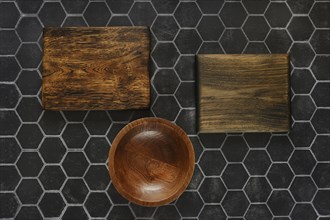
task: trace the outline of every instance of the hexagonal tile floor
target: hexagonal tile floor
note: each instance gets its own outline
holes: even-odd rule
[[[266,219],[312,219],[324,220],[330,218],[330,125],[330,45],[329,0],[291,0],[283,1],[261,0],[194,0],[190,1],[172,0],[74,0],[70,1],[20,0],[1,0],[0,5],[0,215],[0,219],[40,219],[44,218],[79,219],[186,219]],[[113,26],[148,25],[151,32],[151,106],[151,110],[117,111],[46,112],[41,109],[41,76],[42,28],[49,26]],[[198,134],[196,130],[196,77],[194,55],[200,53],[290,53],[291,60],[292,130],[288,133]],[[156,208],[143,207],[130,203],[118,194],[111,183],[107,169],[107,154],[113,140],[119,130],[132,120],[149,116],[156,116],[166,118],[181,126],[189,135],[196,153],[196,166],[192,180],[184,194],[176,201],[168,205]]]

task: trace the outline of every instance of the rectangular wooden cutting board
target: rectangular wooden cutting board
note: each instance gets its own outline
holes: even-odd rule
[[[150,41],[149,31],[147,27],[71,27],[67,28],[45,28],[43,38],[42,103],[44,109],[51,110],[105,110],[138,109],[148,108],[150,104],[150,84],[148,66],[149,59]]]
[[[287,54],[275,54],[271,55],[265,54],[248,54],[244,55],[236,54],[221,54],[213,55],[212,54],[197,55],[199,93],[198,102],[199,132],[285,132],[289,130],[290,124],[289,97],[289,80],[288,67],[289,63]]]

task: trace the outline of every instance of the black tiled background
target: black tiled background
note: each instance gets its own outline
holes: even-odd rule
[[[0,9],[0,192],[0,218],[33,219],[49,218],[76,219],[171,219],[262,219],[323,220],[330,219],[330,127],[330,1],[296,0],[279,1],[261,0],[245,0],[241,1],[207,0],[186,1],[172,0],[145,0],[141,1],[125,0],[72,0],[58,1],[26,0],[8,1],[0,0]],[[114,25],[145,25],[151,27],[152,39],[151,67],[152,103],[151,111],[49,112],[41,110],[40,100],[42,40],[42,26],[110,26]],[[228,134],[196,134],[196,111],[194,53],[283,53],[291,53],[292,130],[287,134],[256,133]],[[196,165],[193,178],[186,192],[176,201],[169,205],[157,208],[146,208],[129,203],[118,194],[111,183],[106,166],[107,156],[110,145],[118,131],[131,120],[148,116],[159,116],[173,121],[185,129],[194,145],[196,156]]]

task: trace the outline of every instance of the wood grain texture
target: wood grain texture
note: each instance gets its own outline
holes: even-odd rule
[[[144,118],[132,122],[123,128],[117,135],[112,144],[109,154],[109,170],[112,182],[121,195],[130,201],[143,206],[159,206],[167,204],[173,201],[181,195],[188,185],[192,177],[194,169],[194,150],[190,139],[182,129],[174,124],[164,119],[156,118]]]
[[[288,54],[261,54],[257,55],[253,54],[239,55],[240,54],[223,55],[219,54],[215,55],[210,55],[206,54],[197,56],[197,61],[199,76],[199,93],[198,97],[199,111],[199,132],[285,132],[289,130],[290,124],[289,95]]]
[[[42,103],[45,110],[105,110],[138,109],[148,108],[150,104],[150,87],[148,66],[150,45],[149,40],[149,30],[145,27],[80,27],[78,28],[71,27],[67,28],[44,28],[43,39]]]

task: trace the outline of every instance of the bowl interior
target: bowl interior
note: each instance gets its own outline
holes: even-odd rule
[[[114,167],[117,183],[123,194],[136,201],[141,201],[149,203],[165,200],[169,198],[177,193],[184,190],[188,173],[192,163],[188,148],[192,147],[190,142],[186,135],[184,139],[181,133],[166,124],[160,123],[141,123],[125,133],[118,142],[114,155]]]

